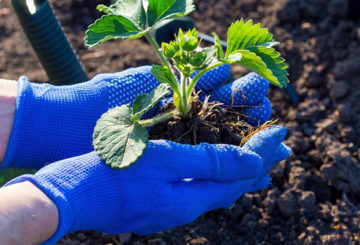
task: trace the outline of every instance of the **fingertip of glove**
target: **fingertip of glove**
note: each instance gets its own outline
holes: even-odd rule
[[[266,188],[270,185],[271,181],[271,177],[267,174],[266,174],[258,180],[254,185],[249,188],[248,192],[253,192],[261,190]]]
[[[264,78],[260,76],[256,73],[254,72],[252,72],[236,80],[237,81],[240,83],[244,84],[248,84],[249,86],[262,89],[265,93],[268,91],[269,87],[269,82]]]
[[[211,93],[211,100],[217,100],[227,105],[255,105],[262,101],[266,94],[269,88],[269,84],[266,80],[259,76],[255,73],[250,73],[232,82],[214,89]]]
[[[245,110],[245,114],[247,115],[246,120],[250,125],[254,126],[258,126],[265,123],[266,122],[270,119],[272,111],[272,107],[270,102],[268,98],[264,97],[263,101],[256,105],[257,106],[250,107]]]
[[[245,150],[246,149],[254,152],[261,156],[263,159],[267,159],[269,155],[273,154],[284,139],[287,133],[287,131],[286,127],[282,126],[271,126],[273,127],[266,128],[260,131],[250,138],[250,140],[243,146]]]
[[[258,140],[271,142],[273,144],[279,145],[284,139],[287,133],[287,128],[284,126],[271,126],[260,131],[253,136],[249,141],[249,142],[254,141],[258,141]]]
[[[217,67],[207,72],[200,78],[195,87],[196,91],[202,91],[206,93],[212,90],[216,87],[225,82],[230,77],[231,73],[230,69],[230,65],[223,65],[218,67]],[[197,73],[193,74],[196,75]]]
[[[233,207],[234,206],[234,202],[232,202],[230,203],[224,204],[220,206],[220,208],[225,209],[229,209]]]
[[[265,97],[268,91],[269,87],[269,82],[265,79],[253,72],[252,72],[234,81],[232,86],[232,90],[235,91],[236,89],[240,90],[239,89],[243,90],[244,95],[246,98],[244,102],[245,103],[251,105],[253,105],[257,103],[264,97]]]
[[[277,150],[276,151],[276,155],[278,155],[279,160],[277,161],[281,161],[285,159],[290,156],[290,155],[292,152],[291,148],[288,146],[282,143],[281,143]]]

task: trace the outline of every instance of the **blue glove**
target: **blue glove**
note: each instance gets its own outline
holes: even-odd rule
[[[270,154],[279,149],[284,149],[281,143],[286,132],[284,128],[274,127],[254,136],[248,146],[242,148],[229,145],[213,145],[205,143],[196,146],[184,145],[167,141],[150,141],[143,157],[138,160],[137,164],[124,171],[113,170],[102,162],[100,157],[94,152],[78,157],[65,160],[46,166],[34,175],[25,175],[11,181],[8,185],[24,181],[31,181],[54,201],[59,211],[60,218],[58,228],[54,236],[43,244],[52,244],[66,234],[74,231],[92,229],[109,233],[133,232],[143,235],[152,233],[189,223],[205,212],[218,208],[225,207],[236,200],[245,192],[265,188],[269,183],[269,178],[264,172],[265,163],[259,155],[244,148],[253,148],[257,150],[268,160],[267,166],[286,157],[290,152],[284,152],[275,156]]]
[[[291,149],[282,142],[286,136],[287,132],[286,127],[274,126],[262,130],[258,132],[247,141],[242,148],[242,150],[253,152],[260,156],[263,161],[263,166],[261,172],[257,178],[255,178],[253,185],[245,192],[251,192],[256,191],[262,189],[269,184],[271,179],[267,173],[269,171],[274,167],[276,163],[285,159],[290,155]],[[230,208],[236,200],[236,196],[231,196],[228,200],[227,204],[221,207],[226,208]]]
[[[269,100],[265,97],[269,88],[269,82],[255,73],[253,72],[246,75],[230,83],[223,85],[226,79],[217,79],[221,77],[230,76],[230,65],[224,65],[204,74],[196,85],[195,90],[204,92],[200,96],[210,95],[209,101],[218,101],[226,105],[245,109],[244,113],[248,122],[254,126],[258,126],[264,123],[270,119],[272,108]]]
[[[98,119],[109,109],[119,105],[130,103],[135,99],[138,94],[151,92],[159,83],[151,73],[151,66],[129,69],[119,73],[98,75],[88,82],[69,86],[54,86],[47,84],[31,84],[26,77],[21,77],[18,82],[18,88],[17,103],[14,124],[6,154],[0,167],[5,168],[9,167],[20,168],[39,169],[48,163],[83,154],[93,151],[92,142],[92,133]]]
[[[48,163],[83,154],[92,151],[92,133],[96,123],[100,116],[109,109],[120,105],[130,103],[140,94],[149,92],[160,84],[151,73],[151,67],[146,67],[133,68],[119,73],[98,75],[88,82],[75,85],[58,87],[47,84],[31,84],[26,77],[19,78],[18,87],[17,105],[14,124],[6,154],[0,167],[5,168],[9,167],[39,169]],[[205,74],[198,82],[197,89],[210,93],[211,98],[230,105],[234,97],[234,105],[239,106],[251,105],[245,110],[250,122],[257,124],[268,120],[271,114],[271,106],[265,96],[269,85],[266,81],[253,73],[222,87],[218,87],[230,76],[230,66],[221,66]]]

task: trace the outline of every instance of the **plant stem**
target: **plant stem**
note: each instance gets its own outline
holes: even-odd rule
[[[172,70],[166,58],[162,52],[160,51],[160,47],[158,45],[153,39],[149,33],[145,34],[145,36],[150,43],[153,47],[157,53],[159,57],[165,66],[166,65],[169,69],[171,72]],[[174,77],[176,78],[175,75]]]
[[[222,65],[226,63],[220,62],[219,62],[215,64],[210,66],[203,70],[198,73],[191,81],[188,88],[187,89],[186,95],[188,98],[191,94],[192,90],[196,84],[200,77],[210,70]]]
[[[176,110],[165,113],[161,114],[160,114],[156,116],[153,118],[145,120],[139,120],[138,123],[144,127],[153,125],[161,122],[171,118],[172,117],[179,113]]]
[[[185,115],[189,112],[190,108],[188,104],[188,97],[186,92],[187,90],[186,81],[187,83],[187,77],[185,77],[181,72],[181,99],[180,106],[179,110],[181,114]]]

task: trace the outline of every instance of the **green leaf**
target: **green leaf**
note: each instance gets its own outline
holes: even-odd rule
[[[108,14],[120,15],[121,16],[126,17],[129,19],[136,25],[140,28],[145,29],[146,25],[146,13],[143,5],[143,1],[141,0],[120,0],[113,4],[108,7],[104,5],[98,5],[97,8],[99,11]]]
[[[131,107],[128,105],[124,105],[110,110],[104,114],[102,116],[98,121],[94,130],[93,137],[93,144],[94,148],[101,157],[104,162],[114,168],[118,168],[122,169],[127,168],[132,164],[134,164],[142,155],[146,147],[148,140],[148,134],[146,129],[138,124],[133,122],[131,118],[133,115]]]
[[[102,17],[102,18],[97,20],[94,24],[90,25],[88,31],[86,32],[85,45],[88,47],[93,47],[100,43],[104,42],[110,39],[133,39],[138,38],[144,35],[146,32],[141,30],[133,24],[134,23],[125,17],[111,14]]]
[[[212,63],[214,59],[214,56],[217,50],[215,46],[211,46],[211,47],[204,48],[201,50],[206,56],[206,58],[204,62],[202,67],[200,67],[201,70],[204,69]]]
[[[266,79],[270,82],[280,87],[282,87],[282,85],[267,66],[263,60],[253,52],[246,50],[239,50],[231,54],[228,58],[228,60],[232,62],[243,66],[255,72]]]
[[[273,35],[265,28],[261,28],[259,24],[253,25],[252,20],[245,22],[242,20],[236,22],[231,25],[228,31],[228,47],[225,58],[228,58],[231,63],[236,60],[236,64],[240,64],[252,70],[265,78],[270,82],[280,87],[286,87],[289,81],[287,77],[288,73],[286,70],[287,66],[284,59],[280,57],[279,53],[275,51],[272,47],[279,44],[279,43],[273,40]],[[239,57],[234,57],[235,53],[237,56],[241,54],[243,60],[239,61]],[[254,61],[254,65],[250,63]]]
[[[169,85],[165,84],[161,84],[153,90],[150,94],[144,94],[138,95],[133,103],[133,113],[134,115],[130,118],[134,121],[138,121],[142,115],[152,108],[154,106],[165,96],[169,94],[170,94]]]
[[[227,41],[228,45],[227,49],[226,56],[227,57],[234,52],[241,49],[247,49],[250,47],[262,45],[265,43],[271,43],[273,40],[273,35],[267,31],[268,29],[260,27],[260,24],[253,25],[252,19],[244,23],[244,19],[236,22],[231,25],[228,31],[228,39]]]
[[[165,14],[165,12],[169,10],[171,7],[176,1],[177,0],[149,0],[149,3],[147,13],[149,26],[151,26],[155,24],[158,19],[160,19],[161,16]]]
[[[225,58],[224,52],[221,44],[219,36],[214,32],[213,34],[212,32],[212,34],[214,38],[214,43],[215,41],[214,45],[216,48],[217,59],[220,61],[224,60]]]
[[[228,57],[228,61],[230,61],[230,63],[237,63],[241,62],[243,56],[241,51],[236,51],[238,52],[235,52]]]
[[[177,17],[181,17],[187,15],[196,9],[193,3],[193,0],[149,0],[149,4],[147,12],[148,20],[148,26],[150,27],[154,26],[161,21],[164,20]]]
[[[178,83],[174,76],[172,72],[167,66],[163,65],[153,65],[152,70],[151,70],[153,75],[162,83],[165,83],[169,85],[174,92],[175,93],[179,93],[179,88]]]
[[[276,77],[279,84],[281,84],[277,86],[284,88],[282,87],[287,87],[287,83],[289,83],[287,68],[289,67],[287,65],[284,58],[280,57],[280,53],[275,51],[273,48],[269,48],[260,46],[261,47],[252,47],[248,49],[253,52],[254,52],[257,56],[261,58],[266,65],[267,67],[273,74]],[[269,81],[274,83],[275,85],[274,81]]]

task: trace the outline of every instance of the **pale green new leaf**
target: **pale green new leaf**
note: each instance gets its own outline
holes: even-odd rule
[[[231,54],[228,58],[228,60],[232,62],[243,66],[253,71],[266,79],[270,82],[280,87],[282,87],[282,85],[278,80],[268,68],[262,59],[254,53],[250,51],[246,50],[239,50]]]
[[[217,50],[216,52],[217,54],[217,58],[220,62],[221,61],[225,59],[225,55],[221,44],[219,36],[214,32],[212,34],[214,38],[214,42],[215,42],[214,44]]]
[[[162,83],[165,83],[169,85],[174,92],[175,93],[179,93],[179,87],[178,83],[174,77],[173,73],[172,72],[167,66],[163,65],[153,65],[152,70],[151,70],[153,75]]]
[[[94,130],[93,137],[93,145],[95,150],[101,157],[104,162],[114,168],[118,168],[122,169],[127,168],[132,164],[134,164],[142,155],[146,147],[148,140],[148,134],[146,129],[131,120],[132,115],[132,108],[128,105],[123,105],[123,106],[112,109],[105,113],[98,121]]]
[[[116,3],[111,5],[108,7],[102,4],[97,6],[98,10],[107,14],[111,14],[118,15],[126,17],[131,20],[134,24],[143,29],[146,27],[146,13],[143,5],[143,1],[141,0],[119,0],[121,1],[116,1]]]
[[[128,18],[111,14],[102,17],[102,18],[97,20],[94,24],[90,25],[86,33],[85,44],[88,47],[93,47],[100,43],[104,42],[110,39],[133,39],[138,38],[146,34],[136,26]]]
[[[185,16],[195,10],[195,5],[193,4],[193,0],[149,0],[149,6],[147,11],[148,21],[148,26],[150,27],[154,26],[160,22],[160,21],[172,18]]]
[[[273,35],[267,31],[268,29],[260,27],[260,24],[253,25],[252,19],[246,22],[243,19],[232,24],[228,30],[228,39],[227,41],[228,45],[227,49],[226,56],[227,57],[234,52],[241,49],[246,49],[249,47],[263,45],[266,43],[272,44],[273,40]]]
[[[97,10],[100,12],[102,12],[106,14],[110,14],[113,13],[113,10],[108,6],[101,4],[97,6]]]
[[[138,121],[141,117],[142,115],[148,111],[153,107],[165,96],[169,94],[170,94],[169,85],[165,84],[160,84],[159,86],[154,89],[151,93],[147,94],[142,94],[137,96],[133,103],[133,115],[131,119],[134,121]]]

